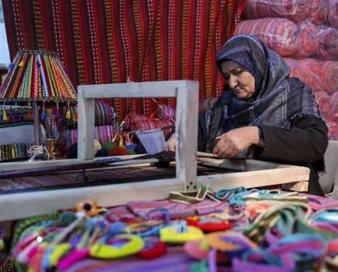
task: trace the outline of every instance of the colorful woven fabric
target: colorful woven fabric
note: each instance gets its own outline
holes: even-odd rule
[[[89,0],[80,1],[76,0],[64,1],[39,0],[29,1],[14,0],[4,1],[3,7],[11,59],[19,49],[43,49],[54,52],[58,55],[63,62],[67,73],[74,85],[83,84],[124,82],[128,80],[135,81],[169,80],[184,79],[198,80],[200,85],[200,97],[220,95],[223,85],[223,79],[217,71],[215,60],[216,54],[226,39],[230,37],[238,20],[243,0],[215,0],[211,1],[177,0],[172,1],[144,0],[137,1],[123,0],[116,1],[106,0],[99,1]],[[121,119],[132,109],[148,114],[154,112],[157,106],[149,99],[130,99],[126,100],[114,99],[113,104]],[[162,104],[174,104],[174,99],[160,99]]]
[[[94,137],[102,144],[107,143],[105,142],[110,142],[114,136],[115,135],[113,126],[111,125],[107,125],[103,126],[95,126],[94,131],[95,129],[95,132]],[[72,129],[70,130],[65,130],[64,133],[64,141],[67,147],[71,146],[73,144],[77,143],[78,136],[78,132],[77,129]]]
[[[114,112],[111,106],[105,102],[97,101],[95,103],[95,126],[110,125],[113,123]]]
[[[248,0],[246,5],[246,9],[244,14],[249,18],[279,17],[283,18],[287,18],[295,22],[303,21],[302,20],[309,17],[311,13],[311,5],[308,0],[252,0]]]

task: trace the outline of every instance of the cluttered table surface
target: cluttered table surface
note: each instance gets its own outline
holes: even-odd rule
[[[126,205],[105,209],[97,206],[95,202],[78,203],[74,210],[56,211],[47,215],[23,219],[11,224],[2,223],[2,235],[3,253],[6,248],[12,257],[13,264],[18,271],[49,271],[53,269],[59,271],[222,271],[292,271],[338,271],[338,200],[299,193],[282,191],[275,189],[246,189],[242,187],[212,191],[206,186],[201,186],[196,192],[186,193],[171,191],[168,199],[155,201],[131,201]],[[11,235],[6,234],[4,226],[11,230]]]

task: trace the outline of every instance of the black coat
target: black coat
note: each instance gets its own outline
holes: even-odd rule
[[[293,121],[290,129],[286,129],[277,127],[262,125],[260,126],[264,143],[264,147],[253,146],[253,158],[256,159],[281,163],[292,164],[310,167],[310,172],[308,192],[317,195],[324,195],[320,186],[318,172],[325,170],[323,158],[328,144],[328,138],[327,136],[328,130],[325,122],[318,118],[311,116],[303,116]],[[212,118],[209,127],[212,140],[208,138],[203,134],[203,130],[199,125],[198,144],[198,150],[211,152],[214,145],[214,139],[219,128],[220,114],[215,113]],[[221,109],[216,106],[216,111]]]
[[[300,165],[309,167],[311,171],[310,174],[308,192],[317,195],[323,195],[323,192],[320,186],[318,172],[325,170],[323,158],[328,144],[327,129],[327,125],[320,119],[307,116],[294,120],[290,129],[290,130],[274,127],[261,125],[262,135],[265,145],[263,148],[255,147],[254,158],[263,160]]]

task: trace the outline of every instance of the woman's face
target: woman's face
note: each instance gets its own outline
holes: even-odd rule
[[[230,61],[226,61],[221,64],[221,69],[227,85],[239,99],[247,100],[252,97],[255,91],[255,79],[253,75],[249,71],[245,70],[242,66],[234,62]]]

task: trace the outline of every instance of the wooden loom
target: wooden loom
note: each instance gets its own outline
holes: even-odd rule
[[[305,167],[272,163],[253,160],[238,161],[232,160],[219,160],[212,158],[199,159],[201,163],[245,172],[240,172],[202,176],[197,176],[197,130],[198,108],[198,82],[184,80],[170,81],[141,82],[89,85],[78,85],[78,158],[65,160],[26,162],[4,163],[0,164],[0,171],[21,170],[45,167],[53,165],[66,166],[70,164],[74,165],[95,162],[94,153],[94,105],[95,99],[102,98],[151,97],[177,97],[175,132],[178,136],[177,140],[176,161],[176,178],[161,179],[142,182],[136,182],[54,190],[49,190],[25,193],[16,193],[5,195],[0,195],[0,221],[21,218],[48,213],[57,209],[65,209],[74,207],[76,203],[87,200],[93,200],[104,207],[124,204],[132,200],[150,200],[167,198],[170,191],[191,191],[195,189],[201,184],[209,184],[213,190],[242,186],[247,187],[257,187],[288,183],[307,182],[309,177],[309,169]]]

